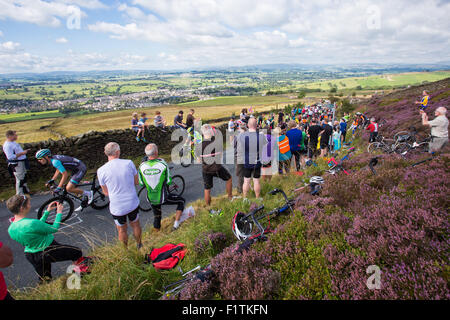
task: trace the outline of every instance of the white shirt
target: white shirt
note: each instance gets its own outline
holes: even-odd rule
[[[4,145],[3,146],[3,151],[5,154],[8,160],[24,160],[26,159],[26,155],[23,155],[18,158],[17,159],[16,154],[20,153],[24,151],[22,147],[17,143],[14,140],[13,142],[9,141],[5,141]]]
[[[440,115],[433,120],[428,122],[431,127],[431,134],[433,137],[440,138],[448,138],[448,128],[449,122],[446,116],[444,115]]]
[[[139,205],[139,199],[136,192],[135,183],[135,175],[137,175],[137,171],[135,165],[131,160],[120,159],[116,159],[109,161],[98,169],[97,173],[100,186],[106,186],[108,190],[110,202],[109,208],[112,215],[119,216],[123,216],[135,210]]]

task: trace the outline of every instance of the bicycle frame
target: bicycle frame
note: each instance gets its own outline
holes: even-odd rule
[[[82,202],[82,199],[78,196],[75,194],[68,192],[66,188],[67,186],[68,185],[64,185],[63,188],[63,193],[59,195],[60,200],[58,201],[61,203],[63,202],[64,198],[68,198],[76,202]],[[96,182],[97,174],[94,174],[94,175],[91,182],[80,183],[77,187],[82,187],[91,186],[91,189],[89,190],[95,191],[96,189]]]
[[[279,189],[275,189],[268,194],[275,195],[281,193],[285,200],[285,204],[283,207],[277,208],[260,216],[256,217],[255,215],[265,209],[263,205],[253,210],[248,214],[241,219],[245,221],[250,221],[255,224],[259,231],[256,235],[250,238],[251,239],[266,240],[265,234],[268,232],[268,229],[263,227],[260,222],[262,220],[268,217],[273,215],[277,216],[285,211],[290,210],[292,214],[293,212],[292,204],[293,206],[293,200],[289,200],[284,191]]]

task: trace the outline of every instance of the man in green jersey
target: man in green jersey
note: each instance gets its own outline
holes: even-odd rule
[[[154,144],[151,143],[146,146],[145,150],[148,160],[142,163],[139,168],[139,182],[141,186],[145,186],[147,190],[147,198],[151,204],[154,215],[154,228],[158,231],[161,227],[161,205],[177,205],[177,208],[174,225],[174,229],[178,228],[180,224],[180,218],[185,206],[185,199],[180,196],[168,193],[168,187],[172,182],[171,177],[167,163],[162,159],[158,158],[158,147]]]

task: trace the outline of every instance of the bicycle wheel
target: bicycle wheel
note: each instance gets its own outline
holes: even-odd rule
[[[379,142],[372,142],[374,143],[370,143],[367,149],[368,153],[373,153],[384,152],[388,152],[386,151],[386,147],[383,143]]]
[[[183,194],[185,187],[185,181],[183,177],[179,175],[176,175],[172,177],[172,183],[168,188],[169,193],[174,194],[180,196]]]
[[[181,164],[181,166],[185,167],[189,167],[192,163],[192,152],[190,147],[183,147],[179,152]]]
[[[74,210],[74,205],[73,201],[69,198],[65,197],[62,201],[64,208],[62,213],[62,217],[61,222],[64,222],[70,218]],[[43,204],[41,206],[38,211],[37,216],[38,219],[41,219],[45,210],[46,210],[49,204],[55,201],[60,201],[62,197],[55,197],[48,200]],[[49,224],[53,224],[55,220],[56,216],[56,209],[53,209],[49,214],[45,222]]]
[[[147,191],[145,187],[143,187],[139,190],[138,194],[139,200],[139,209],[144,212],[148,212],[152,210],[152,208],[147,196]]]
[[[103,193],[101,188],[98,183],[98,182],[97,178],[94,183],[94,185],[91,183],[85,183],[78,186],[81,190],[86,191],[92,191],[93,193],[93,200],[90,206],[96,210],[101,210],[105,208],[109,205],[109,197],[105,196]]]
[[[94,196],[93,200],[91,204],[91,207],[97,210],[101,210],[109,206],[110,201],[109,197],[103,194],[102,188],[98,185],[98,181],[96,180],[94,187],[92,190],[94,194]]]
[[[412,148],[408,143],[401,143],[397,145],[394,151],[395,153],[400,155],[405,156],[409,153]]]

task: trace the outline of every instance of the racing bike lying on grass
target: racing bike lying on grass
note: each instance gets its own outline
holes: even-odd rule
[[[335,158],[331,158],[328,163],[329,168],[326,172],[332,175],[338,174],[339,172],[343,172],[347,175],[349,175],[349,173],[344,169],[343,165],[344,161],[349,160],[355,151],[356,149],[353,147],[349,149],[346,155],[338,162]]]
[[[275,189],[268,193],[272,195],[280,194],[284,197],[285,203],[283,206],[266,213],[261,213],[264,209],[264,205],[263,205],[252,210],[247,214],[240,212],[236,213],[232,220],[232,230],[237,239],[241,241],[252,240],[260,240],[264,241],[268,238],[264,235],[270,231],[270,217],[275,217],[287,211],[294,213],[293,207],[296,202],[290,198],[289,200],[283,190]],[[269,225],[266,227],[262,227],[261,221],[265,219],[269,220]]]
[[[203,268],[199,265],[185,273],[181,269],[179,269],[182,274],[183,279],[172,283],[164,287],[164,291],[163,295],[160,299],[166,299],[172,297],[178,296],[181,291],[189,282],[197,280],[197,279],[203,282],[212,278],[214,272],[211,270],[211,266],[210,264]]]
[[[53,192],[53,197],[48,200],[38,209],[37,218],[40,219],[47,208],[49,204],[56,201],[64,205],[61,222],[64,222],[70,218],[74,211],[74,203],[80,203],[82,210],[89,206],[97,210],[101,210],[105,208],[109,205],[109,198],[103,194],[102,190],[98,182],[97,176],[95,173],[91,181],[86,181],[78,185],[77,187],[84,190],[89,190],[93,192],[93,200],[91,204],[84,206],[82,198],[76,194],[68,192],[65,185],[62,191],[58,193]],[[53,225],[56,215],[56,208],[49,213],[46,222]],[[49,187],[53,191],[57,188],[53,181]]]

